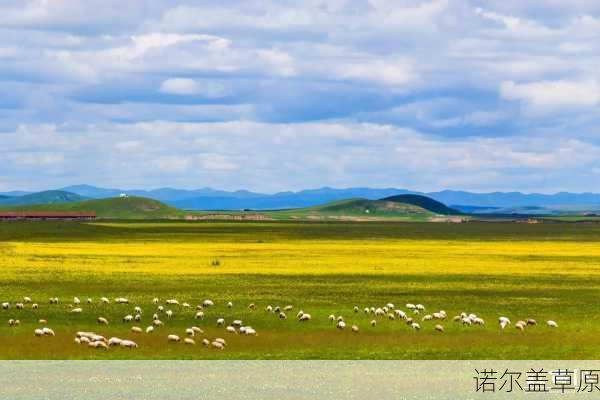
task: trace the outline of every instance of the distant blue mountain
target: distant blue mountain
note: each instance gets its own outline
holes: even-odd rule
[[[0,199],[0,206],[14,206],[23,205],[46,204],[65,203],[82,201],[88,198],[71,192],[59,190],[48,190],[50,191],[45,191],[18,196],[12,196]]]
[[[299,191],[295,192],[289,191],[272,194],[258,193],[244,190],[228,191],[205,188],[191,190],[171,188],[161,188],[149,190],[109,188],[105,188],[88,185],[76,185],[58,189],[63,192],[73,193],[86,198],[103,198],[114,197],[122,193],[155,199],[176,207],[184,209],[213,210],[266,209],[276,209],[306,207],[318,205],[333,201],[351,198],[379,199],[397,195],[414,194],[427,196],[444,204],[468,212],[491,212],[495,209],[521,209],[525,207],[555,208],[577,210],[600,209],[600,194],[590,193],[572,193],[562,192],[554,194],[546,194],[510,192],[476,193],[464,191],[447,190],[435,192],[423,192],[392,188],[355,188],[339,189],[327,187]],[[19,196],[19,192],[7,192],[0,195]],[[72,201],[70,197],[65,201]]]

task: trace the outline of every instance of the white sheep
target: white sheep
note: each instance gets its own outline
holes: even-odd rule
[[[122,340],[120,344],[121,347],[123,347],[131,349],[138,348],[138,346],[136,342],[129,340]]]
[[[203,345],[207,347],[210,343],[211,342],[207,339],[203,339],[202,342]]]
[[[33,310],[37,310],[39,307],[37,303],[33,303],[32,306],[31,306]]]
[[[73,304],[76,305],[80,305],[81,302],[79,298],[78,297],[74,297],[73,300]]]
[[[235,320],[232,322],[232,326],[238,327],[242,326],[242,321],[240,320]]]
[[[195,331],[191,328],[187,328],[185,331],[185,333],[189,336],[193,336],[191,337],[195,336]]]
[[[531,325],[533,326],[537,325],[537,321],[534,319],[530,318],[526,320],[527,324],[527,325]]]
[[[351,327],[351,331],[355,333],[358,333],[359,331],[359,329],[357,325],[352,325]]]
[[[439,332],[444,332],[444,327],[440,324],[436,324],[435,326],[435,330]]]
[[[43,334],[47,336],[55,336],[55,332],[51,329],[47,327],[43,327],[42,330]]]
[[[225,321],[224,318],[218,318],[216,322],[217,327],[218,326],[220,326],[224,325]]]
[[[358,306],[354,306],[353,311],[355,312],[353,313],[358,313],[359,311],[359,310]]]
[[[546,323],[547,326],[551,328],[557,328],[558,326],[558,325],[555,321],[551,320],[548,320]]]
[[[254,311],[256,309],[256,305],[254,303],[250,303],[248,306],[248,309],[252,311]]]
[[[214,305],[214,302],[212,300],[208,299],[207,299],[203,301],[202,305],[205,307],[209,307]]]
[[[101,299],[100,300],[102,304],[109,304],[110,302],[110,300],[106,297],[101,297]]]
[[[164,312],[164,306],[160,305],[159,307],[158,305],[157,311],[161,313]]]
[[[69,312],[74,313],[80,313],[82,312],[82,308],[74,308]]]
[[[22,303],[17,303],[16,302],[15,307],[18,310],[22,310],[24,308],[24,304]]]
[[[293,305],[287,305],[284,307],[284,311],[289,311],[293,310]]]
[[[44,336],[44,334],[43,330],[38,328],[34,330],[34,334],[36,337],[40,337]]]
[[[226,339],[220,338],[215,338],[214,341],[217,342],[218,342],[224,345],[225,347],[227,344],[225,340]]]
[[[115,302],[119,304],[128,304],[129,302],[128,298],[120,297],[115,299]]]
[[[173,315],[173,311],[169,309],[169,311],[168,309],[165,313],[168,319],[171,319]]]
[[[232,308],[233,306],[233,304],[230,300],[227,304],[227,308]]]
[[[138,322],[141,321],[141,314],[137,314],[134,316],[134,320]]]
[[[299,319],[300,322],[305,322],[311,320],[311,315],[307,313],[303,313],[301,317]]]
[[[211,346],[216,349],[221,350],[225,349],[223,344],[219,342],[213,341],[212,343],[211,341]]]
[[[108,341],[108,345],[111,346],[113,346],[120,345],[122,341],[123,340],[117,337],[111,337]]]
[[[335,321],[336,317],[334,316],[336,315],[330,314],[328,318],[330,321]]]
[[[423,315],[422,321],[429,321],[433,319],[433,316],[429,314],[428,314],[424,316]]]
[[[387,303],[386,306],[388,309],[394,309],[395,307],[393,303]]]
[[[196,344],[194,340],[195,339],[189,338],[185,338],[184,340],[184,344],[187,345],[194,345]]]
[[[152,326],[148,326],[145,331],[148,334],[153,332],[154,330],[154,326],[150,325]]]
[[[88,305],[89,304],[92,304],[93,302],[92,298],[90,298],[88,297],[86,301]]]
[[[124,323],[131,322],[132,322],[134,317],[131,315],[128,315],[124,316],[122,320]]]
[[[106,318],[102,317],[98,317],[97,320],[97,321],[99,324],[108,325],[108,320]]]
[[[89,345],[87,346],[99,349],[107,350],[108,348],[107,344],[103,342],[99,341],[95,342],[91,342],[87,344]]]
[[[167,336],[167,340],[170,342],[180,342],[181,340],[179,336],[174,334],[170,334]]]
[[[418,304],[415,306],[416,310],[423,311],[425,310],[425,308],[422,304]]]
[[[32,299],[30,297],[26,296],[23,297],[23,302],[26,303],[31,303]]]
[[[279,319],[283,319],[283,320],[287,319],[287,315],[283,312],[280,312],[278,315]],[[299,320],[301,317],[300,315]]]
[[[270,305],[269,305],[265,308],[266,312],[273,312],[273,307]]]
[[[39,324],[43,324],[44,325],[48,323],[46,319],[39,319],[38,322]]]
[[[370,323],[372,327],[375,327],[377,325],[377,321],[376,320],[372,320]]]
[[[199,334],[204,333],[202,329],[196,326],[192,326],[191,329],[196,333],[194,334]]]
[[[204,312],[202,311],[197,311],[195,315],[195,319],[202,319],[200,320],[204,319]]]
[[[166,302],[166,304],[171,305],[179,305],[179,301],[175,299],[167,299]]]
[[[131,328],[131,332],[136,333],[142,333],[143,331],[141,327],[136,326],[132,326]]]
[[[158,304],[159,300],[160,299],[156,297],[155,298],[154,297],[152,301],[153,303],[154,304]]]
[[[2,305],[2,309],[6,310],[10,308],[10,303],[8,302],[3,302]]]
[[[377,308],[374,312],[375,315],[377,316],[381,316],[385,315],[385,311],[381,308]]]
[[[416,323],[412,323],[411,325],[412,329],[416,330],[420,330],[421,328],[419,324],[415,322]]]
[[[414,310],[416,307],[415,305],[411,303],[407,303],[405,306],[406,308],[410,310]]]
[[[345,328],[346,324],[343,320],[342,321],[338,321],[336,327],[337,329],[342,330]]]
[[[156,327],[162,326],[163,324],[163,322],[161,320],[157,319],[155,320],[153,320],[152,324]]]
[[[137,314],[141,314],[139,315],[143,314],[141,307],[137,306],[135,306],[134,309],[134,313]]]
[[[397,309],[395,309],[394,312],[395,315],[400,318],[405,319],[407,318],[407,316],[405,312],[401,310]]]
[[[226,329],[226,330],[228,333],[232,333],[237,334],[237,332],[235,328],[236,327],[231,326],[227,326]]]

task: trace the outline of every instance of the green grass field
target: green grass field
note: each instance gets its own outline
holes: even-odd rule
[[[10,310],[0,310],[0,359],[80,359],[103,358],[182,359],[203,358],[244,359],[599,359],[600,309],[600,225],[563,223],[542,224],[488,223],[451,224],[376,222],[247,222],[243,223],[187,222],[85,222],[0,222],[0,302],[11,302]],[[444,309],[448,314],[444,334],[433,331],[436,322],[422,321],[419,333],[401,321],[364,315],[363,307],[380,307],[389,302],[406,311],[405,303],[423,303],[429,313]],[[144,311],[140,327],[148,326],[157,306],[151,303],[154,297],[191,303],[192,309],[170,306],[175,315],[152,334],[133,334],[121,318],[139,305]],[[133,339],[139,344],[139,349],[112,348],[106,352],[73,343],[75,332],[89,329],[104,335]],[[223,351],[166,342],[168,333],[184,336],[184,329],[196,324],[206,332],[195,339],[223,337],[229,344]],[[221,316],[228,322],[238,318],[258,331],[257,337],[228,334],[214,323]],[[462,311],[475,313],[486,321],[485,327],[465,327],[450,320]],[[264,310],[269,305],[294,305],[285,321]],[[57,336],[37,338],[32,334],[42,317]],[[194,320],[195,306],[208,297],[217,304],[205,310],[205,320]],[[28,295],[39,304],[39,310],[16,310],[13,304]],[[128,297],[130,305],[99,305],[99,297]],[[518,319],[535,318],[540,324],[521,332],[513,327]],[[342,315],[349,326],[341,332],[327,318],[329,314]],[[68,313],[74,295],[82,299],[82,314]],[[498,328],[497,317],[508,316],[514,323],[503,332]],[[313,316],[311,321],[301,324],[294,318],[300,308]],[[554,319],[560,327],[553,329],[545,327],[544,320]],[[101,315],[109,320],[109,326],[99,326],[95,320]],[[8,327],[10,317],[22,321],[19,327]],[[60,305],[48,305],[48,297],[60,297]],[[348,329],[353,323],[361,328],[357,334]],[[249,303],[257,304],[257,311],[248,310]],[[93,298],[93,305],[84,304],[87,297]],[[225,306],[229,300],[235,305],[230,309]],[[355,305],[361,308],[359,313],[352,312]],[[368,323],[377,318],[376,328]]]

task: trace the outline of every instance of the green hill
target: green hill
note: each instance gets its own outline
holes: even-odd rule
[[[348,199],[334,202],[312,207],[287,210],[273,211],[264,213],[273,218],[280,219],[339,219],[364,220],[375,219],[425,220],[432,216],[432,213],[418,206],[390,201],[359,199]]]
[[[2,207],[3,210],[18,211],[66,211],[95,212],[98,218],[129,219],[152,219],[181,218],[187,214],[180,210],[168,206],[156,200],[139,197],[116,198],[96,199],[69,203],[51,204],[28,205],[22,206]]]
[[[462,213],[460,211],[450,208],[445,205],[444,204],[426,196],[410,194],[405,194],[401,195],[392,196],[381,199],[381,201],[394,202],[396,203],[407,204],[422,208],[436,214],[449,215],[459,215]]]
[[[19,196],[11,196],[13,197],[0,198],[0,206],[17,206],[22,205],[45,204],[51,204],[75,202],[86,200],[87,198],[70,192],[55,190],[50,190]]]

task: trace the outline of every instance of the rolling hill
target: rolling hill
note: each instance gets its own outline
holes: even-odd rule
[[[265,212],[266,215],[276,219],[323,219],[342,220],[346,219],[351,220],[375,220],[388,219],[411,220],[426,220],[435,214],[418,206],[391,201],[359,199],[348,199],[333,202],[318,206],[304,208],[284,210]]]
[[[381,199],[381,201],[384,201],[410,205],[424,209],[436,214],[449,215],[458,215],[462,212],[448,207],[444,204],[433,199],[425,196],[412,194],[403,194],[401,195],[392,196]]]
[[[15,206],[7,207],[1,206],[1,210],[14,211],[68,211],[95,212],[98,218],[127,219],[158,219],[181,218],[185,216],[184,212],[166,205],[156,200],[139,197],[132,197],[118,198],[97,199],[66,203],[27,205]]]
[[[18,206],[23,205],[46,204],[68,203],[73,202],[79,202],[87,199],[87,198],[74,193],[58,190],[50,190],[41,192],[33,193],[20,196],[16,196],[0,198],[0,206]]]

